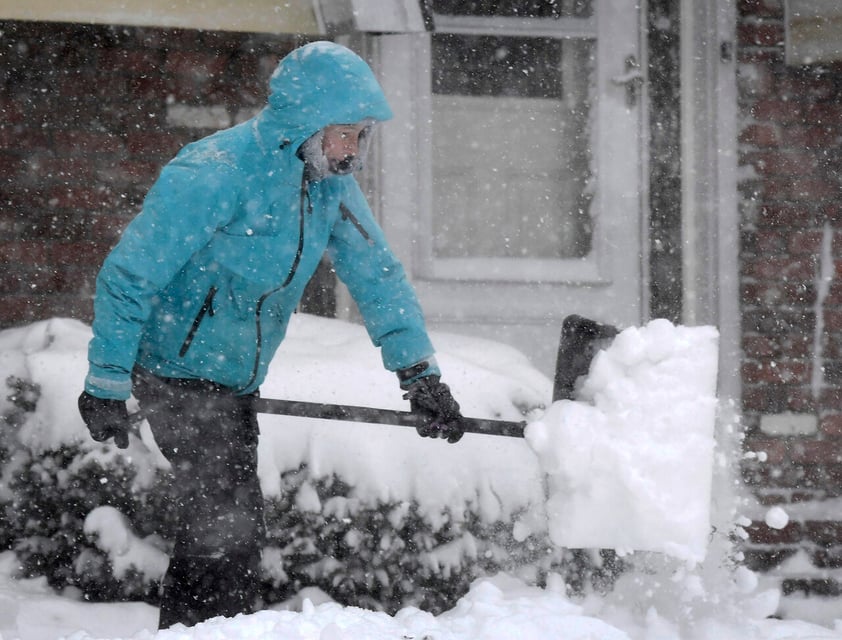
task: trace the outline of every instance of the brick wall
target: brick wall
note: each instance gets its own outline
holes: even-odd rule
[[[98,267],[128,221],[138,212],[142,199],[161,168],[185,143],[248,117],[265,102],[267,80],[280,58],[300,42],[291,37],[165,29],[14,22],[0,22],[0,237],[0,261],[4,271],[0,283],[0,328],[55,316],[91,319],[93,285]]]
[[[769,568],[801,549],[816,567],[842,567],[842,523],[837,522],[833,499],[842,496],[842,290],[838,279],[842,217],[840,143],[842,136],[842,65],[786,66],[784,56],[784,9],[782,0],[739,0],[738,9],[739,90],[742,232],[740,240],[743,337],[743,407],[747,431],[746,450],[762,454],[746,461],[745,475],[763,506],[779,504],[794,516],[784,529],[773,529],[760,520],[750,527],[747,560],[753,568]],[[785,588],[839,593],[838,587],[825,580],[789,580]]]

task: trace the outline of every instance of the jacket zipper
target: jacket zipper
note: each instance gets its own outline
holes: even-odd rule
[[[252,385],[257,376],[262,350],[262,329],[261,316],[263,304],[269,296],[285,287],[287,283],[262,295],[258,300],[255,311],[256,321],[256,343],[255,358],[252,372],[247,384],[242,387],[243,390]],[[291,280],[291,276],[287,281]]]
[[[309,182],[306,170],[303,174],[300,192],[299,221],[299,238],[297,250],[287,278],[280,286],[265,293],[258,300],[255,311],[256,333],[256,342],[255,357],[251,375],[247,383],[241,389],[246,389],[253,384],[257,377],[262,351],[262,308],[266,300],[272,295],[288,286],[295,276],[303,254],[305,221],[305,198],[307,202],[307,212],[312,214],[313,208],[309,193]]]
[[[206,296],[202,305],[193,321],[192,325],[179,351],[179,357],[184,357],[189,349],[202,321],[206,314],[213,318],[214,312],[212,304],[215,295],[218,290],[217,286],[211,286]]]
[[[356,217],[344,203],[340,202],[339,209],[343,220],[349,220],[368,243],[373,244],[369,234]]]
[[[306,197],[308,204],[307,209],[308,213],[312,213],[312,202],[309,195],[309,182],[305,171],[302,180],[300,195],[299,220],[299,237],[297,250],[291,267],[288,276],[280,288],[286,287],[292,280],[296,272],[303,253],[304,241],[305,215],[304,212],[305,208],[304,203]]]

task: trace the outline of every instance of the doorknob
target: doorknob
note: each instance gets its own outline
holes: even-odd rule
[[[644,78],[640,64],[635,55],[630,55],[625,58],[624,73],[611,78],[611,82],[617,85],[625,87],[626,93],[626,103],[628,108],[632,108],[637,104],[638,92],[644,81]]]

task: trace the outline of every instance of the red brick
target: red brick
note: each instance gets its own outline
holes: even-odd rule
[[[77,291],[84,282],[84,278],[76,268],[62,268],[45,265],[20,266],[0,280],[0,291],[4,296],[11,295],[50,295],[60,293],[71,293]]]
[[[842,390],[832,387],[826,387],[828,386],[822,388],[819,394],[819,402],[822,407],[836,408],[842,406]]]
[[[820,549],[815,551],[810,558],[815,567],[823,569],[837,569],[842,568],[842,546],[835,546],[825,549]]]
[[[817,492],[821,491],[826,482],[823,465],[807,459],[796,461],[787,461],[779,465],[764,464],[753,469],[749,468],[743,470],[743,475],[752,485],[766,488],[791,489],[799,491],[801,500],[808,501],[815,499]],[[795,492],[793,492],[791,501],[795,501]]]
[[[781,175],[794,176],[809,175],[815,171],[818,165],[816,158],[811,154],[800,152],[794,152],[779,150],[775,151],[767,150],[766,151],[753,153],[750,158],[751,163],[760,175],[772,177]]]
[[[146,75],[155,75],[160,73],[166,53],[159,49],[128,49],[120,47],[107,49],[100,52],[98,70],[102,73],[126,75],[134,77]]]
[[[746,127],[740,132],[739,139],[740,143],[760,147],[775,147],[781,144],[781,137],[777,126],[770,124],[751,124]]]
[[[748,24],[738,24],[736,31],[737,39],[739,45],[746,46],[763,46],[765,47],[782,45],[784,41],[784,31],[782,23],[768,22],[756,22]]]
[[[842,522],[832,521],[808,521],[804,523],[804,533],[809,540],[822,547],[828,547],[842,544]]]
[[[826,126],[839,126],[842,122],[842,106],[834,102],[825,101],[823,102],[812,102],[807,105],[804,112],[806,122],[811,123],[815,128],[824,129],[824,133],[830,133]],[[823,146],[838,146],[838,142],[834,140],[835,136],[828,136],[827,139],[828,144]]]
[[[126,147],[130,154],[141,156],[149,156],[168,159],[174,156],[186,143],[192,141],[179,135],[169,132],[140,131],[142,132],[132,133],[126,137]]]
[[[57,153],[63,155],[90,154],[105,153],[103,154],[122,152],[124,147],[123,142],[120,137],[112,133],[83,130],[69,130],[67,131],[54,131],[53,136],[54,146]]]
[[[812,369],[807,363],[799,362],[765,361],[763,362],[745,362],[742,367],[742,375],[744,380],[749,383],[769,383],[792,384],[805,383],[809,382]]]
[[[825,357],[837,359],[842,359],[842,336],[831,332],[825,332],[823,344]]]
[[[823,435],[835,438],[842,437],[842,414],[836,413],[824,416],[820,419],[820,430]]]
[[[35,149],[48,149],[51,145],[49,134],[43,129],[26,126],[16,125],[9,126],[9,125],[0,124],[0,149],[4,149],[19,152],[24,152]]]
[[[839,186],[817,176],[807,176],[785,177],[781,176],[766,183],[766,196],[773,200],[796,201],[815,203],[817,200],[839,198]]]
[[[822,230],[800,230],[790,234],[788,242],[788,252],[791,254],[817,254],[821,249],[824,238],[824,234]]]
[[[767,545],[794,544],[800,541],[803,537],[804,533],[800,524],[796,522],[790,521],[783,529],[775,529],[769,526],[764,522],[754,522],[749,526],[745,528],[751,543]]]
[[[174,49],[168,49],[164,66],[164,70],[182,79],[189,79],[190,81],[202,83],[206,82],[214,76],[223,73],[227,64],[228,56],[200,51],[186,51]]]
[[[0,263],[9,266],[13,266],[18,264],[33,265],[42,265],[47,263],[47,250],[43,243],[29,242],[21,241],[16,239],[12,239],[4,242],[0,242]]]
[[[786,227],[804,227],[815,226],[816,222],[816,214],[814,209],[803,204],[795,204],[791,203],[781,204],[773,204],[764,204],[760,212],[760,220],[764,225]]]
[[[774,336],[744,335],[743,340],[743,348],[745,355],[748,359],[760,359],[766,356],[797,358],[801,357],[807,359],[811,357],[813,344],[812,336],[783,334]]]
[[[817,464],[838,463],[842,462],[842,443],[837,439],[829,439],[827,440],[801,440],[794,442],[790,449],[790,454],[792,461],[800,463],[812,463]]]
[[[53,155],[42,155],[37,158],[37,166],[32,167],[32,171],[37,180],[39,185],[45,188],[55,184],[90,184],[94,177],[93,164],[88,161],[88,156],[82,157],[77,155],[69,157],[57,157]]]
[[[806,122],[803,109],[803,105],[795,101],[782,99],[777,97],[760,100],[750,107],[750,113],[757,121],[783,124],[792,123],[802,123]]]
[[[816,271],[815,256],[790,257],[769,256],[745,260],[743,272],[745,278],[776,279],[783,278],[793,280],[810,280],[815,277]]]
[[[70,100],[89,97],[102,96],[107,92],[108,96],[117,96],[125,94],[127,85],[125,78],[114,74],[109,74],[107,82],[103,82],[102,72],[94,67],[86,70],[76,70],[71,73],[64,73],[57,79],[52,88],[62,99]]]
[[[18,182],[24,178],[31,168],[31,163],[16,153],[12,153],[0,151],[0,182],[7,183]]]
[[[130,77],[128,81],[126,99],[130,105],[139,111],[145,110],[147,104],[156,104],[160,103],[162,99],[166,97],[173,84],[158,73],[151,72],[145,75],[139,75]]]
[[[770,338],[761,336],[748,336],[743,339],[743,350],[746,357],[753,358],[768,357],[778,353],[775,343]]]
[[[55,207],[88,210],[111,209],[119,207],[121,203],[120,196],[101,186],[84,186],[68,185],[49,189],[47,193],[50,205]]]
[[[764,49],[744,47],[737,47],[737,59],[740,64],[747,65],[753,65],[773,67],[778,67],[784,63],[784,53],[783,49],[773,48],[766,48]]]
[[[778,280],[765,279],[741,283],[741,298],[743,306],[746,309],[781,306],[781,305],[800,306],[811,306],[815,304],[816,298],[816,289],[814,283],[808,282],[800,282],[796,283]]]
[[[783,19],[784,11],[781,0],[738,0],[736,4],[739,16],[748,16]]]
[[[94,238],[103,245],[114,246],[118,242],[122,232],[136,214],[134,212],[129,215],[108,215],[96,216],[90,224],[90,233],[92,238]]]
[[[787,67],[788,74],[779,74],[777,81],[777,92],[782,95],[786,95],[810,104],[835,100],[837,89],[834,77],[830,74],[803,74],[800,69],[794,71]]]
[[[0,325],[9,326],[21,324],[54,317],[70,317],[89,322],[92,317],[92,300],[81,298],[76,293],[61,295],[16,295],[4,297],[3,303],[0,307]]]
[[[75,267],[86,266],[98,268],[102,263],[110,248],[102,243],[90,241],[86,242],[80,241],[71,243],[63,242],[51,243],[48,249],[50,264],[59,265],[71,264]]]
[[[765,306],[779,304],[783,301],[784,297],[783,288],[781,283],[764,280],[744,283],[741,288],[742,293],[741,298],[744,305],[752,305]]]
[[[842,331],[842,311],[833,309],[824,309],[824,316],[825,330],[833,332]]]
[[[744,442],[743,447],[746,452],[761,453],[766,453],[766,459],[762,464],[781,464],[788,459],[787,449],[787,445],[785,440],[778,438],[773,438],[765,436],[747,436]]]
[[[829,202],[827,203],[823,203],[820,209],[823,220],[833,223],[836,225],[842,224],[842,206],[834,202]],[[838,255],[842,254],[842,238],[840,238],[839,234],[836,234],[834,240],[834,253]]]
[[[813,123],[801,123],[780,128],[781,142],[780,147],[789,148],[826,149],[835,147],[834,140],[837,135],[835,126],[831,125],[817,125]]]
[[[22,124],[26,122],[26,110],[20,101],[12,99],[10,96],[0,95],[0,120],[7,126],[14,124]]]

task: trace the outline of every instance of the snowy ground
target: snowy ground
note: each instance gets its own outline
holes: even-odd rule
[[[842,602],[782,599],[771,581],[730,563],[733,553],[726,534],[710,535],[712,522],[720,532],[729,532],[752,505],[736,494],[731,471],[736,433],[721,407],[714,446],[715,331],[708,328],[685,328],[659,322],[625,332],[597,360],[578,400],[531,412],[526,440],[469,435],[456,445],[420,439],[409,429],[262,417],[260,480],[267,495],[279,490],[277,474],[304,461],[319,473],[337,473],[355,485],[359,499],[415,499],[433,524],[443,508],[471,502],[483,519],[498,520],[520,513],[515,531],[524,536],[544,529],[559,545],[588,540],[626,552],[636,568],[623,575],[610,593],[572,600],[558,578],[542,590],[505,575],[478,581],[453,610],[437,616],[406,608],[394,616],[337,605],[315,591],[252,616],[210,621],[193,629],[178,628],[156,633],[157,610],[144,604],[91,604],[51,592],[41,580],[15,580],[15,557],[0,553],[0,640],[156,638],[285,638],[305,640],[406,640],[589,639],[678,640],[842,638]],[[264,396],[405,408],[392,374],[385,372],[359,326],[298,315],[263,389]],[[0,375],[21,375],[42,385],[42,402],[19,436],[32,448],[86,440],[82,421],[68,421],[82,383],[88,327],[58,319],[0,333]],[[520,408],[548,404],[551,384],[514,351],[492,342],[435,334],[444,376],[468,416],[521,419]],[[98,534],[115,567],[133,563],[150,572],[161,571],[166,559],[130,536],[114,513],[93,511],[85,529]],[[127,454],[164,465],[145,429]],[[788,515],[777,510],[765,514],[771,526],[784,525]]]

